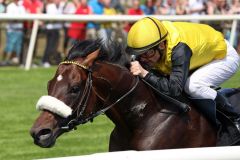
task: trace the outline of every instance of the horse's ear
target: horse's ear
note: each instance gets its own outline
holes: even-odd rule
[[[97,49],[97,50],[88,55],[84,61],[83,60],[83,64],[89,67],[90,65],[91,67],[93,63],[98,56],[99,54],[100,49]]]

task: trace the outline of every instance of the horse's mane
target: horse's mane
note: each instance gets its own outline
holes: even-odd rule
[[[96,39],[98,40],[86,40],[77,42],[73,45],[68,54],[68,55],[65,60],[73,60],[76,58],[85,57],[89,54],[97,50],[98,49],[100,49],[100,53],[96,60],[112,62],[113,63],[118,64],[122,66],[128,66],[129,64],[129,59],[126,53],[125,53],[123,45],[117,42],[115,42],[111,40],[104,41],[100,39]]]

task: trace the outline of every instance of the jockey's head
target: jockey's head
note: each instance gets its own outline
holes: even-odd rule
[[[155,51],[161,51],[161,50],[166,48],[164,44],[166,40],[168,33],[166,29],[162,23],[157,19],[153,17],[145,17],[136,22],[131,28],[128,34],[127,41],[127,45],[126,52],[130,55],[134,55],[138,58],[142,57],[149,58],[153,56],[158,52]]]

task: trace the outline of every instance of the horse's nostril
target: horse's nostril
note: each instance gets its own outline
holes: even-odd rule
[[[52,134],[51,130],[49,129],[43,129],[41,130],[40,130],[36,137],[38,140],[45,140],[49,138]]]

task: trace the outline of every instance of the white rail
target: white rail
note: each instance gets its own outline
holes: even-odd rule
[[[87,21],[106,22],[127,21],[135,21],[139,19],[148,16],[146,15],[136,15],[132,16],[128,15],[113,15],[115,16],[107,15],[59,15],[39,14],[28,14],[16,15],[6,14],[2,13],[1,15],[0,13],[0,20],[42,20],[47,21],[45,20],[58,21]],[[168,15],[164,16],[160,15],[149,15],[155,17],[162,20],[181,21],[200,20],[213,21],[240,20],[240,16],[238,15],[203,15],[199,16],[185,15]]]
[[[129,151],[117,152],[101,153],[91,154],[93,155],[78,156],[66,157],[56,158],[44,159],[47,160],[239,160],[240,158],[240,147],[236,146],[232,147],[216,147],[198,148],[176,149],[165,150],[143,151]]]
[[[29,70],[32,62],[32,54],[35,44],[36,38],[39,22],[39,20],[44,21],[49,21],[47,20],[56,21],[84,21],[105,22],[121,22],[125,21],[132,22],[142,18],[146,16],[146,15],[142,16],[116,15],[112,16],[102,15],[57,15],[35,14],[30,14],[16,15],[6,14],[2,13],[1,15],[0,13],[0,21],[20,20],[21,21],[26,20],[30,21],[34,21],[34,26],[33,28],[31,37],[25,67],[26,70]],[[239,19],[240,21],[240,16],[238,15],[203,15],[199,16],[183,15],[165,16],[157,15],[151,15],[161,20],[182,21],[200,20],[201,21],[232,21],[232,24],[230,42],[232,44],[234,44],[235,34],[236,36],[237,23]]]

